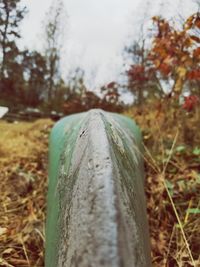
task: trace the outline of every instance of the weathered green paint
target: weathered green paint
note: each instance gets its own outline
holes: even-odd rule
[[[141,137],[140,131],[134,122],[125,116],[104,112],[100,110],[92,110],[88,112],[69,116],[61,120],[53,128],[50,139],[48,206],[46,230],[46,244],[45,267],[71,267],[75,266],[82,267],[97,266],[116,267],[122,266],[129,267],[151,267],[148,230],[144,192],[144,179]]]
[[[47,202],[48,204],[46,226],[46,245],[45,266],[49,267],[52,266],[56,266],[56,260],[57,250],[59,239],[59,231],[58,227],[59,213],[59,195],[57,191],[58,181],[60,173],[60,163],[63,152],[64,152],[66,143],[68,143],[66,148],[69,148],[68,155],[66,159],[66,172],[69,167],[74,147],[81,125],[81,120],[84,114],[78,114],[69,116],[59,121],[54,127],[51,133],[50,139],[49,154],[49,172],[48,193]]]

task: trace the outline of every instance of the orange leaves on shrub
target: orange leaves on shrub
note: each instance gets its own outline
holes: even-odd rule
[[[200,29],[200,13],[198,12],[194,14],[189,17],[186,21],[184,25],[184,29],[187,30],[191,29],[196,27]]]
[[[200,43],[200,38],[194,35],[191,35],[190,38],[197,43]]]
[[[200,47],[196,48],[193,52],[193,56],[196,58],[200,59]]]
[[[132,80],[140,82],[144,82],[148,80],[147,73],[146,75],[145,67],[141,65],[137,64],[139,65],[131,65],[131,66],[127,73],[128,73],[129,78]]]
[[[116,82],[110,82],[107,86],[107,88],[111,89],[112,88],[117,88],[118,86]]]
[[[200,59],[200,46],[199,48],[200,38],[193,33],[191,34],[190,30],[196,28],[200,29],[200,13],[195,13],[187,19],[183,26],[183,30],[178,30],[171,26],[168,21],[159,17],[153,17],[153,21],[157,27],[157,33],[153,41],[153,46],[149,54],[148,58],[153,64],[156,70],[160,72],[164,77],[173,79],[174,83],[173,92],[180,94],[186,80],[200,80],[200,71],[199,67]]]
[[[189,112],[193,110],[199,103],[200,101],[198,96],[194,95],[189,95],[191,96],[188,96],[184,98],[184,103],[182,107]]]
[[[168,34],[171,30],[169,23],[164,19],[163,19],[159,16],[155,16],[152,18],[154,23],[156,23],[158,28],[158,32],[157,37],[159,38],[168,36]]]
[[[200,69],[194,69],[196,70],[192,70],[188,72],[187,76],[188,80],[200,80]]]
[[[159,66],[159,68],[160,72],[164,75],[168,75],[171,71],[171,69],[170,65],[165,63],[161,63]]]
[[[176,68],[176,72],[177,78],[175,81],[174,87],[173,90],[174,92],[180,94],[182,90],[182,88],[184,84],[184,82],[186,78],[187,71],[185,67],[181,66],[180,66]]]

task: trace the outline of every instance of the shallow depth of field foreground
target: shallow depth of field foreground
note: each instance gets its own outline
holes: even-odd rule
[[[200,211],[199,201],[200,197],[200,153],[199,108],[189,114],[182,110],[177,111],[169,110],[167,106],[157,107],[147,106],[141,110],[135,108],[127,111],[126,115],[134,117],[143,132],[145,151],[144,155],[146,174],[146,191],[152,251],[153,266],[199,266],[200,245],[200,219],[199,215]],[[29,266],[42,267],[44,263],[44,226],[46,211],[47,174],[47,157],[48,137],[53,121],[46,119],[29,123],[21,122],[14,124],[10,124],[4,121],[0,121],[0,128],[1,134],[0,139],[1,177],[0,182],[1,192],[0,245],[0,266]],[[177,123],[173,123],[175,115]]]

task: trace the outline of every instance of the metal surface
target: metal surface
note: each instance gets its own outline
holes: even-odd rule
[[[144,183],[143,162],[141,154],[141,138],[139,130],[133,121],[123,116],[105,112],[100,110],[92,110],[86,113],[69,116],[57,123],[52,132],[50,142],[50,151],[48,205],[46,236],[46,246],[45,267],[96,267],[100,266],[113,267],[151,267],[149,240],[144,191]]]

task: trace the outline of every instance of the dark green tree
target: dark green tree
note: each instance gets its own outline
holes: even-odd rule
[[[20,38],[19,29],[20,22],[22,21],[26,12],[26,7],[22,7],[20,4],[20,0],[0,0],[0,46],[1,60],[0,75],[1,79],[8,77],[8,69],[10,68],[11,64],[10,62],[15,61],[14,59],[16,58],[16,54],[12,52],[13,50],[17,51],[15,40]]]
[[[42,103],[45,98],[47,93],[46,88],[47,67],[46,58],[38,52],[36,51],[28,52],[30,51],[24,51],[23,54],[23,60],[22,64],[24,83],[23,96],[24,94],[24,101],[26,105],[35,107]]]

